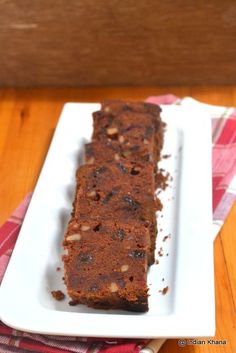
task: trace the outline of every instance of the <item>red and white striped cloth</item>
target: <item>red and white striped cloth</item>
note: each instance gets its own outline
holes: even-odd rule
[[[214,234],[217,234],[225,219],[236,197],[236,109],[223,107],[210,106],[196,101],[191,98],[178,99],[176,96],[169,95],[158,97],[149,97],[146,101],[161,104],[177,104],[189,108],[189,117],[191,120],[191,110],[197,109],[205,114],[208,113],[212,121],[213,151],[213,212]],[[106,339],[70,337],[40,335],[23,332],[13,329],[0,322],[0,352],[9,353],[25,353],[29,352],[54,353],[66,353],[70,352],[83,353],[141,353],[142,348],[148,342],[143,340],[122,340],[106,341]],[[1,281],[10,258],[26,212],[31,198],[31,194],[29,194],[6,222],[0,229],[0,281]]]
[[[189,118],[191,119],[191,111],[198,111],[200,116],[201,114],[208,115],[212,122],[212,174],[213,196],[213,237],[215,238],[223,224],[236,198],[236,109],[232,107],[215,106],[199,102],[189,97],[181,99],[171,94],[163,96],[153,96],[148,98],[147,102],[159,104],[175,104],[189,110]]]

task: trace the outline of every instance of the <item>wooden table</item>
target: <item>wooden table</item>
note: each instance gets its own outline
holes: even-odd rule
[[[205,102],[221,105],[236,106],[236,86],[230,87],[184,87],[178,88],[174,87],[116,88],[91,88],[69,89],[26,89],[22,90],[10,89],[0,89],[0,223],[4,222],[10,214],[28,192],[34,188],[46,155],[62,107],[65,102],[98,102],[104,99],[118,98],[136,100],[142,100],[151,95],[158,95],[170,92],[180,97],[188,95]],[[217,329],[215,339],[228,341],[226,346],[214,346],[210,345],[200,346],[187,346],[183,348],[178,347],[177,340],[167,340],[160,353],[191,352],[201,353],[205,352],[220,353],[236,353],[236,309],[235,305],[236,301],[236,207],[236,202],[215,242],[215,276],[216,298],[216,315]]]

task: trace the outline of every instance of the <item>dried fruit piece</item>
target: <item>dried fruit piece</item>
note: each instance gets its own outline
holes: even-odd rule
[[[90,230],[90,226],[86,225],[82,225],[81,227],[81,231],[86,231]]]
[[[118,240],[122,241],[124,238],[126,234],[124,230],[122,229],[118,229],[117,231],[113,233],[111,237],[112,237],[113,240]]]
[[[89,291],[94,292],[98,290],[99,288],[100,287],[96,284],[93,284],[89,289]]]
[[[125,264],[126,265],[122,265],[120,269],[122,271],[120,272],[124,272],[128,271],[129,267],[129,265]]]
[[[92,198],[96,196],[96,192],[97,191],[93,190],[89,192],[88,191],[87,196],[90,198]]]
[[[91,263],[93,260],[93,258],[91,254],[87,253],[81,253],[78,257],[79,262],[86,263]]]
[[[119,170],[124,174],[128,173],[128,169],[122,164],[120,163],[118,163],[116,164]]]
[[[152,162],[152,158],[151,154],[148,154],[144,156],[144,160],[148,162]]]
[[[141,167],[135,166],[137,167],[133,167],[131,170],[130,174],[133,175],[138,175],[141,171]]]
[[[79,224],[77,223],[73,223],[75,224],[71,225],[71,228],[76,231],[77,230],[79,229]]]
[[[124,288],[125,286],[125,282],[123,278],[119,278],[118,280],[117,278],[117,282],[119,285],[119,287]]]
[[[129,252],[129,256],[135,259],[141,259],[145,258],[146,254],[145,251],[141,250],[133,250]]]
[[[111,128],[107,128],[106,131],[109,136],[114,135],[118,133],[118,129],[115,127],[109,127]]]
[[[132,198],[130,195],[125,195],[123,198],[123,199],[133,210],[137,210],[140,206],[140,203]]]
[[[116,192],[112,191],[107,194],[102,202],[103,204],[107,204],[113,196],[115,193]]]
[[[76,233],[68,235],[66,237],[67,242],[68,241],[79,241],[81,239],[81,235],[79,233]]]
[[[121,153],[124,158],[125,158],[131,155],[131,151],[124,151]]]
[[[99,193],[94,190],[93,190],[87,193],[87,195],[88,197],[96,201],[97,201],[101,198],[100,197]]]
[[[93,164],[95,160],[95,158],[94,157],[90,157],[87,161],[87,164]]]
[[[93,229],[96,233],[97,232],[99,231],[101,227],[101,223],[100,223],[96,225]]]
[[[120,143],[124,143],[125,139],[124,136],[120,135],[122,136],[119,136],[119,139],[118,139]]]
[[[103,166],[102,167],[96,168],[93,173],[93,176],[96,177],[105,172],[106,170],[107,172],[107,167]]]
[[[114,156],[114,158],[116,161],[120,160],[120,157],[118,153],[117,152]]]
[[[110,291],[113,292],[117,292],[118,291],[118,287],[116,283],[114,282],[113,281],[110,285]]]

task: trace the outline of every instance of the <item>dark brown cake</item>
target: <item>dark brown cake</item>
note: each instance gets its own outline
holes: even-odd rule
[[[84,165],[77,171],[77,189],[72,216],[65,236],[64,245],[69,254],[64,257],[65,271],[65,281],[70,296],[75,303],[83,303],[99,308],[117,308],[138,311],[144,311],[148,310],[147,299],[147,290],[146,281],[148,261],[153,263],[153,253],[151,253],[151,240],[150,235],[154,236],[155,219],[153,215],[155,207],[153,195],[150,191],[142,194],[139,191],[144,182],[142,174],[153,175],[149,172],[141,170],[139,174],[135,175],[130,174],[132,166],[128,164],[110,163],[99,165]],[[131,179],[133,180],[132,192],[130,191]],[[97,289],[90,292],[89,287]],[[100,275],[96,273],[99,268]],[[126,268],[130,269],[126,274]]]
[[[130,182],[134,185],[135,189],[142,193],[142,195],[145,199],[145,195],[148,189],[150,189],[152,197],[154,200],[155,207],[151,207],[151,212],[153,219],[150,226],[151,246],[151,254],[149,260],[149,266],[154,262],[154,256],[157,232],[156,219],[155,211],[161,210],[162,206],[160,201],[155,195],[155,181],[153,171],[153,162],[144,162],[136,152],[134,155],[129,155],[127,158],[123,157],[121,153],[118,153],[119,149],[119,144],[112,142],[108,141],[105,143],[99,142],[95,142],[85,145],[85,161],[92,163],[101,163],[104,161],[112,164],[119,167],[119,169],[122,171],[124,182],[128,182],[129,188],[130,190]],[[125,173],[125,170],[134,177],[127,180],[127,173]],[[140,185],[140,179],[142,182]],[[115,171],[117,173],[116,168]],[[116,180],[116,174],[115,177]]]
[[[149,238],[147,230],[144,226],[137,227],[137,223],[121,224],[118,225],[114,222],[108,221],[102,223],[98,231],[94,222],[90,223],[91,227],[89,230],[83,226],[75,231],[69,230],[65,238],[64,245],[68,250],[68,255],[64,256],[65,272],[65,282],[68,288],[68,292],[74,303],[83,303],[96,308],[101,308],[108,309],[112,308],[129,310],[134,311],[147,311],[148,307],[147,292],[148,290],[146,282],[147,272],[147,250],[149,246]]]
[[[128,162],[126,161],[133,162],[152,163],[152,169],[153,167],[153,162],[150,161],[150,150],[147,145],[142,143],[138,145],[136,144],[128,145],[119,143],[118,141],[112,141],[108,139],[104,141],[96,141],[89,143],[85,145],[85,162],[89,164],[101,162],[109,162],[113,161]]]
[[[77,219],[82,220],[95,220],[99,223],[103,220],[108,220],[113,219],[117,221],[125,222],[127,218],[137,222],[137,226],[144,225],[148,228],[150,237],[150,249],[148,258],[150,266],[154,261],[155,244],[157,229],[155,212],[160,206],[153,194],[154,186],[152,167],[149,163],[144,165],[138,164],[134,165],[130,163],[111,162],[97,165],[85,165],[80,168],[77,173],[77,183],[78,187],[74,204],[73,216]]]
[[[63,258],[65,271],[65,283],[73,304],[81,303],[96,308],[112,308],[136,311],[148,311],[148,290],[146,281],[147,273],[147,267],[153,263],[157,229],[155,212],[161,208],[161,204],[155,196],[155,175],[163,141],[163,124],[160,118],[160,108],[155,105],[144,103],[134,103],[113,101],[103,103],[101,111],[94,113],[94,129],[91,143],[85,146],[85,158],[86,164],[79,168],[76,177],[77,185],[73,209],[63,243],[67,253]]]
[[[140,150],[140,146],[146,145],[148,151],[146,159],[156,162],[159,157],[156,152],[155,136],[153,124],[151,119],[146,119],[145,122],[146,115],[141,113],[134,113],[129,111],[121,114],[115,117],[110,113],[105,113],[100,111],[93,114],[94,126],[93,141],[101,141],[103,142],[107,140],[112,141],[116,141],[123,145],[123,149],[125,153],[131,149],[129,148],[134,148],[134,152]]]
[[[160,118],[160,108],[155,105],[147,103],[124,103],[116,101],[118,102],[106,102],[102,104],[102,110],[94,113],[93,116],[94,125],[93,140],[100,140],[104,142],[107,139],[120,142],[129,147],[129,145],[134,145],[139,146],[145,144],[149,150],[149,154],[148,158],[154,162],[154,166],[160,160],[160,153],[163,143],[163,131],[164,125]]]

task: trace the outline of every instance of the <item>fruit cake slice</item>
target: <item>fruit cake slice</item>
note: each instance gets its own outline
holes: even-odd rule
[[[153,192],[153,182],[152,166],[147,164],[142,165],[138,164],[134,165],[130,163],[110,162],[112,163],[95,164],[91,165],[87,164],[80,167],[77,173],[77,189],[74,207],[73,216],[76,212],[76,216],[79,220],[88,218],[98,220],[107,219],[112,219],[123,222],[131,220],[136,221],[140,224],[145,225],[149,231],[151,242],[149,256],[149,264],[151,265],[154,261],[154,255],[157,230],[155,212],[161,207],[158,199],[155,199]]]
[[[65,282],[67,287],[68,293],[72,300],[71,304],[75,305],[81,303],[94,308],[113,309],[120,309],[143,312],[148,310],[147,263],[149,243],[149,235],[146,227],[131,221],[125,223],[110,221],[103,221],[98,228],[96,221],[87,221],[86,223],[78,221],[76,230],[72,220],[65,236],[64,242],[64,246],[68,253],[63,257],[65,272]]]
[[[164,125],[160,117],[161,108],[156,105],[141,102],[135,103],[114,101],[116,102],[104,102],[102,105],[102,110],[94,113],[93,115],[94,127],[93,140],[118,140],[119,142],[129,146],[129,144],[141,145],[146,144],[155,166],[160,158],[160,152],[163,145],[163,139]]]

